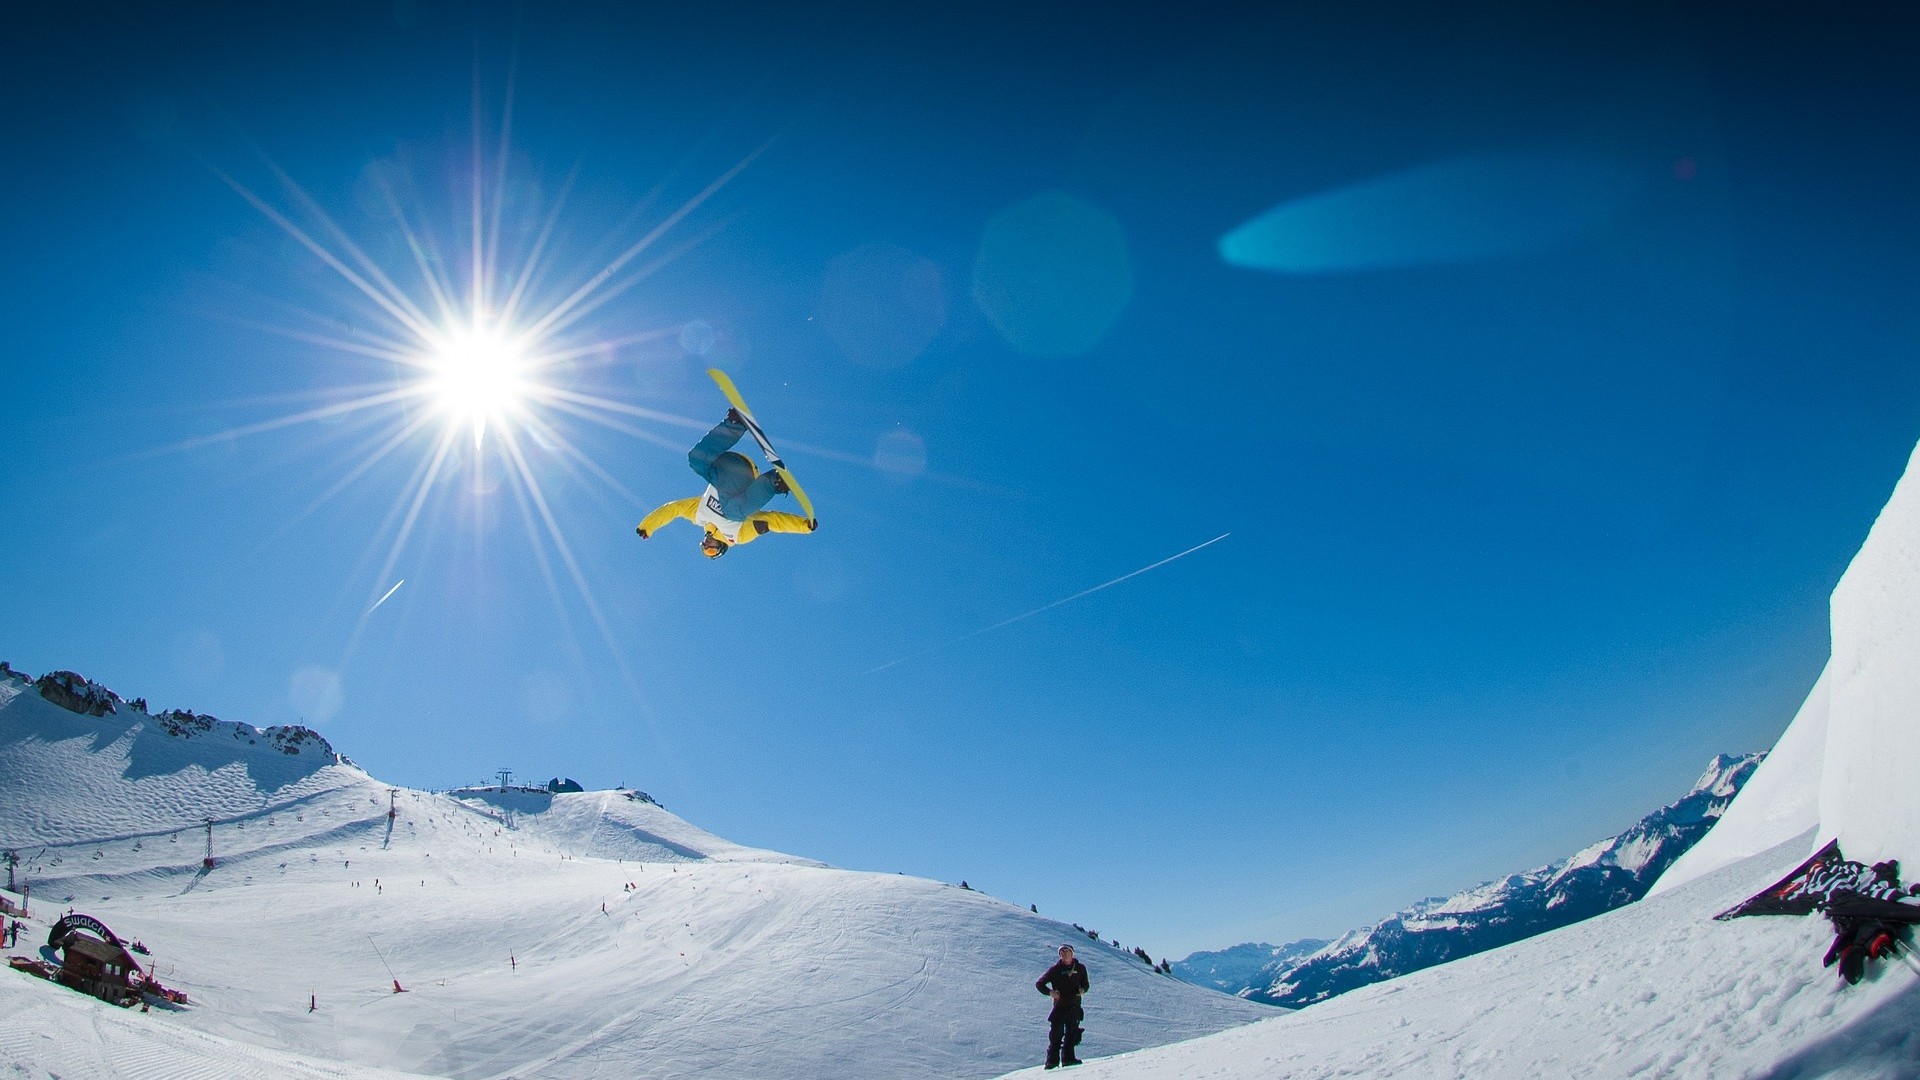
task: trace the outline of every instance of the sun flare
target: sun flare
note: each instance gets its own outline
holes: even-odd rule
[[[503,421],[519,411],[533,390],[529,377],[532,365],[526,348],[510,335],[493,328],[472,327],[452,331],[434,343],[427,364],[429,373],[426,392],[436,408],[452,422],[471,427],[476,442],[482,441],[488,423]]]

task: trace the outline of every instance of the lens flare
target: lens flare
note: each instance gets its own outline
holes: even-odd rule
[[[510,335],[492,328],[476,326],[458,330],[435,342],[432,354],[425,363],[429,373],[425,390],[437,409],[456,425],[470,426],[476,446],[483,442],[488,423],[507,420],[519,412],[535,389],[529,378],[533,365],[527,349]]]

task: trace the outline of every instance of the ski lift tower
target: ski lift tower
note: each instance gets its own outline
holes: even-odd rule
[[[206,852],[203,862],[203,868],[210,870],[215,867],[215,862],[213,850],[213,819],[207,817],[205,821],[206,841]]]
[[[15,871],[18,861],[17,851],[9,849],[4,852],[4,857],[7,867],[8,882],[6,887],[10,891],[18,891],[15,884]]]
[[[397,808],[396,804],[397,796],[397,789],[390,789],[389,793],[390,797],[390,805],[387,816],[391,822],[397,817]]]
[[[513,774],[511,769],[503,767],[497,771],[496,775],[499,781],[499,790],[503,793],[508,790]]]

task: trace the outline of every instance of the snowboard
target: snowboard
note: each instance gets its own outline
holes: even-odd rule
[[[1818,909],[1840,877],[1850,882],[1854,877],[1843,869],[1847,864],[1835,838],[1780,880],[1735,907],[1717,914],[1714,918],[1722,921],[1749,915],[1807,915]]]
[[[1720,920],[1752,915],[1806,915],[1820,910],[1837,917],[1877,918],[1911,924],[1920,922],[1920,903],[1910,904],[1893,899],[1892,895],[1908,895],[1877,882],[1872,868],[1844,857],[1835,838],[1785,877],[1733,908],[1714,916]]]
[[[807,494],[769,441],[730,377],[722,370],[715,368],[706,371],[742,418],[750,434],[803,510],[809,524],[817,524],[814,508]]]
[[[1891,899],[1868,896],[1853,891],[1841,890],[1831,895],[1827,907],[1828,913],[1834,917],[1872,919],[1909,925],[1920,924],[1920,904],[1908,904]]]

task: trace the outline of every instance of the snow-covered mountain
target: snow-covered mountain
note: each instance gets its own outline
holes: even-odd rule
[[[1717,756],[1685,797],[1650,814],[1622,833],[1597,843],[1564,860],[1469,889],[1449,897],[1424,899],[1369,927],[1356,930],[1306,955],[1276,955],[1232,987],[1191,979],[1253,1000],[1298,1009],[1370,984],[1496,948],[1598,915],[1641,898],[1674,861],[1709,831],[1765,755]],[[1186,979],[1192,957],[1174,965],[1174,973]],[[1241,946],[1229,953],[1240,956],[1260,946]]]
[[[809,1077],[988,1076],[1036,1059],[1044,1052],[1046,1003],[1031,986],[1063,940],[1078,944],[1103,1011],[1082,1050],[1103,1055],[1204,1034],[1272,1014],[1273,1010],[1190,986],[1051,920],[973,890],[892,874],[856,872],[727,841],[678,818],[638,792],[416,791],[380,783],[306,728],[257,728],[184,712],[153,713],[69,672],[33,681],[0,667],[0,842],[34,914],[13,954],[42,954],[49,923],[70,906],[147,945],[160,980],[190,995],[189,1008],[132,1014],[20,973],[0,972],[0,1073],[40,1076],[389,1076],[394,1071],[456,1077]]]
[[[1247,943],[1220,950],[1195,952],[1183,959],[1170,962],[1172,974],[1185,981],[1237,995],[1250,986],[1267,985],[1272,978],[1261,979],[1262,973],[1276,971],[1327,946],[1329,940],[1309,938],[1279,945],[1264,943]]]

